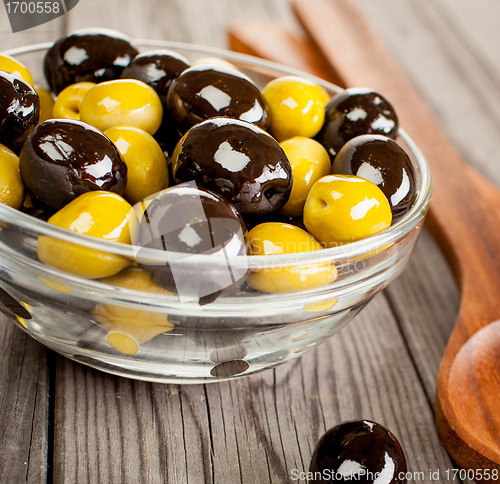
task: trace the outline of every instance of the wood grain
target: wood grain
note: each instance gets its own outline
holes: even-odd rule
[[[12,322],[2,316],[0,323],[0,440],[0,480],[8,476],[9,482],[18,483],[26,482],[33,483],[45,482],[47,475],[47,468],[49,433],[49,376],[48,351],[14,326]]]
[[[344,419],[371,416],[403,435],[405,450],[411,454],[411,470],[447,469],[453,466],[441,448],[433,428],[431,407],[438,365],[457,310],[457,296],[452,279],[432,240],[424,233],[406,272],[335,338],[293,363],[237,383],[190,387],[155,385],[114,378],[62,359],[58,360],[58,403],[58,412],[56,440],[63,450],[55,454],[54,482],[70,482],[76,474],[84,482],[156,482],[249,482],[257,475],[260,482],[289,482],[289,476],[283,474],[293,468],[306,469],[311,449],[322,430]],[[475,40],[460,29],[455,42],[446,45],[447,38],[426,22],[431,11],[455,30],[464,22],[463,11],[470,8],[463,0],[449,2],[362,0],[363,8],[379,7],[375,22],[390,39],[405,68],[420,75],[419,89],[423,90],[439,120],[446,119],[445,127],[468,160],[493,172],[499,164],[497,150],[483,150],[483,138],[490,138],[491,148],[500,135],[481,119],[474,78],[458,90],[459,98],[451,100],[447,83],[432,82],[426,70],[426,59],[433,58],[432,72],[462,83],[464,70],[457,75],[450,65],[474,45],[482,55],[491,59],[495,36],[491,28],[491,41]],[[293,32],[299,31],[287,0],[147,0],[96,1],[82,0],[66,20],[70,29],[86,26],[103,26],[120,29],[133,36],[192,41],[225,48],[227,26],[237,20],[280,19]],[[365,331],[382,327],[386,340],[400,346],[397,353],[369,349],[369,341],[359,338]],[[471,138],[455,119],[454,103],[471,109],[470,118],[477,127]],[[482,40],[484,19],[480,11],[467,15],[471,30]],[[394,364],[392,358],[401,358],[404,366],[395,386],[388,380],[394,376],[388,369]],[[466,57],[462,68],[475,67],[473,55]],[[29,44],[34,36],[18,37],[16,45]],[[251,460],[245,445],[258,457]],[[486,127],[485,136],[480,138],[481,125]],[[483,84],[485,97],[492,92]],[[15,368],[16,360],[11,356],[8,360]],[[438,2],[441,10],[436,12],[433,4]],[[149,451],[141,454],[141,445]],[[415,424],[407,421],[417,416]]]

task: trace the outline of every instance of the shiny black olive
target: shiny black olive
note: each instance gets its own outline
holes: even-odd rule
[[[332,168],[332,173],[338,174],[355,175],[369,180],[379,186],[386,196],[390,203],[393,216],[393,223],[397,221],[409,211],[416,197],[415,171],[407,153],[395,140],[379,135],[362,135],[351,139],[341,148],[335,158]]]
[[[393,107],[384,97],[370,89],[362,88],[349,88],[333,97],[325,107],[325,121],[323,127],[316,137],[323,145],[333,159],[342,146],[351,138],[364,134],[380,134],[394,139],[397,135],[399,125],[397,116]]]
[[[107,190],[123,195],[126,187],[127,168],[112,142],[98,130],[80,121],[72,120],[53,119],[45,121],[37,125],[22,148],[20,155],[20,171],[23,181],[33,197],[43,204],[58,210],[78,196],[90,190]]]
[[[181,131],[185,132],[190,127],[206,119],[221,116],[235,118],[255,124],[264,129],[268,128],[269,120],[268,108],[261,95],[260,91],[250,78],[235,69],[209,64],[198,64],[187,69],[171,83],[167,96],[167,106],[172,115],[181,126]]]
[[[221,294],[229,294],[237,290],[244,281],[247,271],[246,267],[230,267],[227,258],[246,254],[245,241],[246,230],[242,219],[235,207],[218,194],[204,188],[196,187],[195,182],[175,186],[164,190],[142,203],[134,207],[138,222],[138,230],[133,230],[132,243],[137,246],[165,251],[180,252],[186,255],[159,264],[148,260],[147,253],[139,250],[136,256],[138,262],[156,284],[179,295],[181,301],[197,300],[201,304],[211,302]],[[209,263],[200,262],[193,264],[189,257],[197,254],[211,255]]]
[[[173,175],[177,184],[193,180],[199,185],[219,193],[233,203],[242,216],[261,217],[277,211],[287,202],[292,188],[292,172],[290,164],[283,150],[275,139],[262,129],[248,122],[227,118],[213,118],[193,126],[178,143],[172,156]]]
[[[330,429],[322,436],[317,444],[310,462],[308,484],[331,483],[348,483],[357,482],[367,484],[403,484],[407,482],[406,475],[407,468],[405,455],[401,446],[396,437],[387,429],[381,425],[371,421],[363,420],[343,423]]]
[[[123,70],[139,52],[128,37],[116,31],[108,29],[81,29],[59,39],[47,52],[44,59],[44,73],[50,88],[53,92],[58,93],[70,84],[86,81],[93,82],[100,82],[119,78]]]
[[[140,54],[133,58],[129,65],[125,67],[120,77],[139,80],[151,86],[158,94],[165,108],[166,108],[166,96],[171,83],[176,78],[186,69],[191,66],[189,61],[179,54],[165,49],[160,50],[148,51]]]
[[[0,71],[0,143],[18,153],[27,138],[39,120],[40,104],[39,98],[34,88],[21,78],[5,71]]]

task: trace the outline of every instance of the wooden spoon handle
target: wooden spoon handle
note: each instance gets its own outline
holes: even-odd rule
[[[452,456],[463,467],[487,468],[495,465],[500,469],[500,456],[496,450],[470,438],[456,417],[448,398],[450,369],[457,353],[472,335],[491,322],[500,318],[500,225],[500,192],[483,177],[466,164],[446,137],[423,100],[393,57],[390,51],[350,0],[294,0],[295,13],[317,50],[312,57],[306,53],[310,48],[310,42],[300,38],[291,43],[279,30],[270,30],[268,26],[255,24],[230,30],[230,40],[234,48],[299,68],[337,83],[342,86],[371,87],[385,96],[395,107],[403,127],[420,147],[430,164],[434,183],[434,193],[427,221],[429,227],[451,266],[460,288],[462,299],[458,318],[441,364],[438,380],[436,409],[438,429],[445,445]],[[323,57],[328,69],[318,70],[318,53]],[[280,45],[279,50],[273,51],[273,44]]]

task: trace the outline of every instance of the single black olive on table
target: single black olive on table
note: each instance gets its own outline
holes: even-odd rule
[[[218,65],[206,64],[200,64],[188,68],[171,83],[167,96],[167,106],[173,117],[181,125],[181,131],[185,132],[192,126],[206,119],[223,116],[238,119],[255,124],[263,129],[267,128],[270,120],[267,106],[258,88],[251,79],[237,70]]]
[[[126,187],[127,169],[116,148],[110,140],[98,130],[85,123],[75,120],[54,119],[45,121],[36,126],[21,150],[19,166],[22,179],[30,193],[39,201],[57,210],[61,208],[81,194],[94,190],[108,190],[123,196]]]
[[[176,182],[180,183],[193,180],[199,185],[215,191],[233,203],[243,217],[261,217],[277,211],[288,201],[292,186],[292,169],[285,153],[276,140],[263,130],[251,123],[229,118],[213,118],[198,124],[191,128],[178,143],[172,156],[173,175]]]
[[[11,73],[4,71],[0,71],[0,143],[6,146],[17,154],[39,120],[40,106],[39,97],[34,88],[21,78]]]
[[[380,424],[367,420],[344,422],[328,430],[320,439],[316,446],[310,463],[308,479],[308,484],[331,483],[347,483],[358,482],[366,484],[403,484],[407,482],[406,475],[407,468],[406,459],[402,448],[394,434]]]
[[[119,78],[123,70],[139,52],[128,37],[119,32],[109,29],[81,29],[59,39],[47,52],[44,59],[44,72],[51,91],[57,94],[72,83],[87,81],[96,83]]]
[[[365,88],[349,88],[333,97],[325,106],[325,121],[323,127],[315,138],[326,148],[332,160],[340,149],[348,140],[363,134],[378,134],[392,138],[396,138],[399,127],[397,115],[392,105],[383,97],[373,90]]]
[[[246,254],[245,241],[246,228],[240,215],[232,204],[218,194],[203,188],[196,187],[195,183],[187,183],[165,189],[141,203],[134,206],[134,210],[137,217],[137,228],[132,228],[132,243],[137,246],[185,254],[185,257],[169,258],[167,263],[156,263],[148,259],[147,253],[138,251],[136,258],[140,265],[157,285],[178,294],[182,302],[196,300],[203,304],[214,301],[220,294],[230,294],[237,290],[244,281],[247,271],[246,267],[229,267],[227,258]],[[191,263],[189,257],[196,254],[210,256],[206,263]]]
[[[355,175],[367,179],[379,186],[386,196],[391,206],[393,223],[402,218],[410,209],[416,197],[415,171],[407,153],[395,140],[379,135],[362,135],[351,139],[341,148],[335,158],[331,172],[337,174]]]

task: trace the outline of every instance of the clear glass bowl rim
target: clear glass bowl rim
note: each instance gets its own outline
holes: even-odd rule
[[[140,248],[141,255],[151,263],[163,264],[168,261],[183,260],[184,264],[192,265],[207,264],[229,264],[235,268],[241,267],[255,269],[294,264],[320,262],[353,258],[374,251],[378,251],[391,244],[413,229],[424,217],[432,196],[432,178],[429,166],[423,154],[408,134],[400,128],[398,134],[408,147],[419,168],[421,183],[414,203],[408,214],[395,224],[382,232],[364,239],[339,246],[312,252],[266,256],[258,255],[253,256],[239,255],[224,259],[203,254],[186,257],[185,253],[180,253]],[[25,229],[36,234],[49,236],[105,252],[135,258],[139,248],[75,233],[48,223],[0,203],[0,221],[21,229]],[[306,77],[320,84],[327,89],[334,92],[343,92],[342,88],[305,72],[252,56],[218,48],[180,42],[136,39],[132,41],[138,46],[195,52],[241,62],[246,65],[269,69],[277,73]],[[46,50],[52,46],[54,42],[46,42],[7,50],[3,53],[13,56]]]

